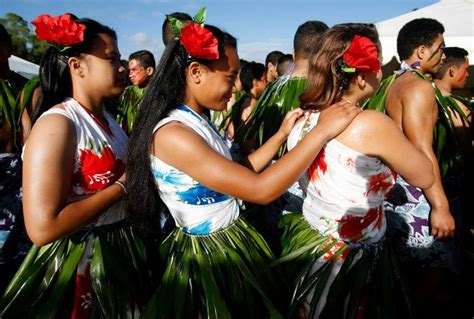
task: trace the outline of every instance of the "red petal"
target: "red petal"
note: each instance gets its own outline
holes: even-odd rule
[[[381,66],[378,57],[378,53],[377,49],[375,45],[371,40],[366,37],[355,35],[353,40],[349,48],[343,55],[343,59],[345,63],[349,66],[361,71],[370,71],[376,73],[380,70]]]
[[[218,42],[214,35],[208,30],[202,26],[198,24],[192,22],[182,29],[179,38],[188,53],[192,56],[196,58],[211,60],[217,60],[219,57]]]
[[[39,39],[61,45],[68,46],[83,41],[83,33],[85,29],[85,25],[78,24],[72,20],[70,15],[68,14],[56,17],[52,17],[44,14],[39,16],[31,22],[37,27],[35,31]]]

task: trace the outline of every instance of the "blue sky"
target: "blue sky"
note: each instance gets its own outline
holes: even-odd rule
[[[0,16],[2,17],[8,12],[16,13],[29,22],[42,12],[55,16],[69,11],[80,17],[89,17],[110,26],[117,31],[119,38],[119,48],[124,58],[136,50],[147,49],[153,52],[157,60],[163,50],[161,35],[161,27],[165,14],[177,11],[185,12],[193,16],[203,5],[209,9],[207,23],[219,26],[238,38],[239,53],[242,58],[263,62],[267,53],[273,50],[280,50],[286,53],[291,53],[293,36],[298,26],[308,20],[321,20],[330,26],[337,23],[348,22],[367,22],[376,23],[411,11],[416,8],[421,8],[437,2],[437,0],[361,0],[357,1],[343,0],[250,0],[238,1],[214,0],[210,1],[188,0],[138,0],[134,1],[118,0],[0,0]]]

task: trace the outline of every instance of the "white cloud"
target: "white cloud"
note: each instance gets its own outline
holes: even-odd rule
[[[124,36],[125,39],[133,43],[130,49],[133,52],[140,50],[147,50],[151,51],[154,55],[157,62],[158,62],[164,50],[164,46],[162,42],[161,38],[153,38],[149,36],[143,32],[139,32],[132,35]]]
[[[131,41],[136,42],[142,44],[148,41],[148,36],[143,32],[139,32],[135,34],[128,37]]]
[[[268,41],[256,42],[252,42],[244,43],[238,42],[238,49],[239,57],[246,60],[250,61],[254,61],[264,63],[267,54],[275,50],[279,50],[285,53],[291,53],[291,43],[288,42],[288,40],[280,39],[269,39]]]

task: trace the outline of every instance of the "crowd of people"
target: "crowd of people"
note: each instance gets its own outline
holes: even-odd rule
[[[141,49],[122,62],[115,31],[95,20],[67,14],[56,17],[42,14],[33,21],[37,38],[51,43],[41,61],[39,76],[27,81],[8,69],[12,44],[6,28],[0,26],[0,318],[441,318],[471,318],[474,310],[453,292],[469,274],[463,252],[472,248],[465,243],[473,224],[468,194],[472,155],[472,101],[452,93],[466,84],[469,61],[465,49],[445,46],[443,25],[431,18],[415,19],[401,27],[396,44],[402,68],[382,81],[381,58],[383,50],[374,24],[344,23],[329,27],[322,21],[306,21],[299,26],[294,37],[292,55],[272,50],[263,64],[239,59],[236,37],[205,22],[206,12],[203,8],[193,17],[180,11],[167,15],[162,28],[165,50],[156,65],[153,53]]]

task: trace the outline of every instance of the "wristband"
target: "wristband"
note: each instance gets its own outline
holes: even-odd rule
[[[122,190],[124,194],[127,194],[127,191],[125,186],[121,181],[117,180],[113,183],[119,186]]]

